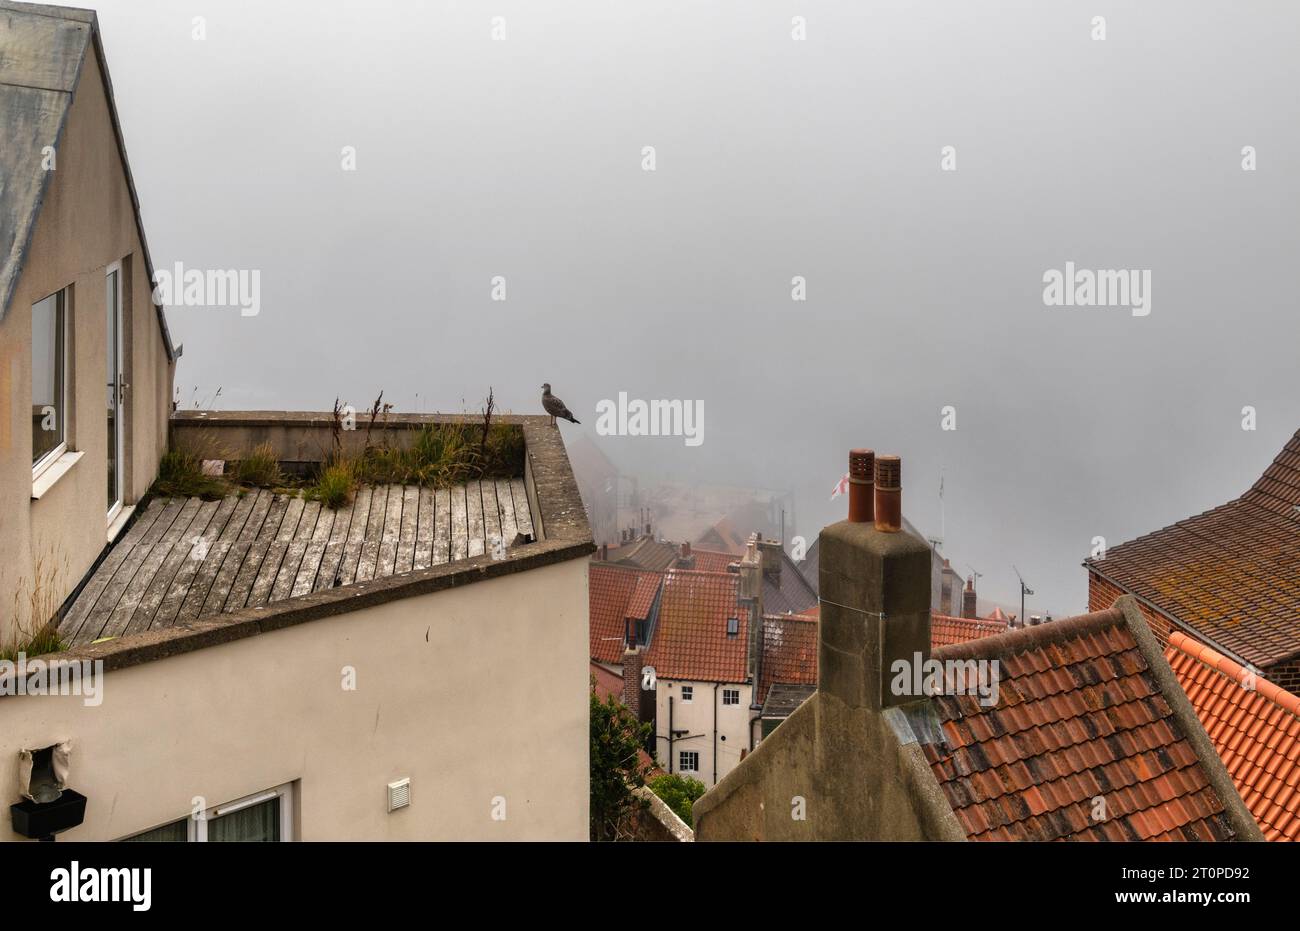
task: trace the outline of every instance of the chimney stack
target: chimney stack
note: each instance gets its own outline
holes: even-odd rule
[[[782,575],[782,545],[780,541],[772,540],[764,540],[760,537],[758,542],[761,561],[763,578],[771,581],[779,588],[781,583]]]
[[[901,459],[896,456],[880,456],[875,459],[874,508],[874,522],[876,530],[886,533],[896,533],[902,529],[901,518]]]
[[[843,734],[861,712],[908,704],[924,697],[890,687],[897,677],[895,664],[902,661],[909,670],[929,659],[931,631],[931,548],[912,534],[899,533],[900,460],[896,457],[876,457],[874,518],[871,522],[848,520],[825,527],[820,534],[819,696],[816,727],[819,762],[830,763],[842,748],[821,735]],[[882,483],[889,492],[881,498]]]
[[[969,576],[963,593],[962,608],[962,618],[973,619],[977,617],[976,600],[976,593],[974,585],[974,576]]]
[[[761,654],[763,626],[762,589],[763,557],[759,547],[757,534],[750,534],[745,553],[739,564],[738,600],[747,610],[748,632],[747,673],[753,684],[753,697],[757,701]]]
[[[869,449],[853,449],[849,455],[849,510],[848,521],[855,523],[868,523],[874,520],[874,502],[873,497],[874,475],[874,452]]]
[[[648,692],[642,688],[642,676],[644,665],[644,651],[638,647],[634,647],[628,644],[623,655],[623,684],[622,703],[641,721],[647,720],[646,710]]]
[[[602,543],[599,550],[599,555],[598,557],[600,561],[606,561],[608,558],[608,543]]]
[[[676,567],[683,569],[694,569],[696,564],[695,558],[692,552],[691,543],[681,543],[679,550],[679,555],[676,561]]]

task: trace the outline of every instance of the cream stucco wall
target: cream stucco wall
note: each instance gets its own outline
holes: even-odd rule
[[[669,770],[669,698],[673,698],[672,727],[674,731],[686,730],[690,736],[672,741],[671,772],[679,773],[678,758],[679,750],[698,751],[700,755],[699,772],[686,773],[711,788],[714,784],[715,733],[714,700],[717,705],[716,732],[717,780],[721,779],[739,763],[742,750],[749,751],[749,725],[752,690],[749,684],[721,684],[712,682],[668,680],[660,678],[656,684],[656,756],[662,768]],[[736,688],[741,693],[738,705],[724,705],[722,691],[726,688]],[[681,700],[683,686],[693,686],[693,698],[689,703]]]
[[[299,840],[584,840],[588,837],[587,559],[581,558],[384,604],[105,674],[103,704],[88,708],[78,696],[0,696],[0,778],[9,800],[17,800],[18,751],[70,739],[73,747],[69,785],[89,797],[85,823],[59,839],[112,840],[187,816],[195,795],[214,806],[286,783],[297,783]],[[390,814],[386,810],[386,784],[406,777],[412,780],[412,806]],[[342,688],[345,665],[356,669],[356,691]],[[493,798],[504,797],[506,820],[492,820]],[[14,840],[5,818],[0,837]]]
[[[41,558],[46,574],[56,571],[54,603],[70,594],[106,543],[106,267],[123,260],[123,300],[131,315],[123,326],[126,355],[127,503],[137,500],[151,484],[165,444],[175,366],[168,361],[161,331],[150,297],[151,288],[94,46],[88,52],[57,154],[57,161],[9,309],[0,324],[0,645],[14,637],[15,620],[28,627],[26,592]],[[68,433],[69,449],[84,451],[83,457],[38,501],[31,500],[31,307],[37,300],[72,286]]]

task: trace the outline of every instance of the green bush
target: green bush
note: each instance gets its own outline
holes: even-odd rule
[[[693,827],[692,818],[692,804],[706,792],[706,786],[699,780],[677,774],[663,774],[648,781],[649,788],[675,812],[687,826]]]

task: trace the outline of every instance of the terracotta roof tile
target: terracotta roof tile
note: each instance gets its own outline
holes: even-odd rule
[[[1296,735],[1300,733],[1300,698],[1257,676],[1251,677],[1246,669],[1216,651],[1179,632],[1173,632],[1165,654],[1244,800],[1268,840],[1300,840],[1300,793],[1295,792],[1300,770],[1295,763],[1297,747]]]
[[[738,561],[738,557],[729,553],[697,549],[693,549],[692,554],[695,558],[695,569],[702,571],[721,572],[726,572],[730,564]]]
[[[931,642],[934,647],[965,642],[1005,632],[1008,628],[1007,622],[990,619],[970,619],[931,613]]]
[[[643,572],[624,567],[592,561],[589,571],[589,619],[590,659],[600,662],[620,663],[624,652],[627,618],[642,619],[647,615],[641,613],[646,594],[653,600],[653,591],[657,591],[662,575],[654,572]]]
[[[1300,654],[1300,571],[1300,443],[1299,430],[1252,488],[1234,501],[1110,549],[1104,559],[1089,560],[1084,565],[1115,585],[1142,598],[1248,662],[1264,668]]]
[[[1114,609],[934,649],[933,659],[998,661],[1000,672],[997,704],[987,708],[975,696],[942,694],[929,703],[938,717],[940,735],[921,746],[955,814],[972,840],[1056,840],[1229,839],[1233,836],[1224,805],[1161,691],[1121,610]],[[1094,818],[1096,799],[1104,800],[1104,817]]]
[[[667,679],[738,683],[746,681],[748,629],[747,618],[737,604],[737,574],[673,569],[665,575],[657,624],[645,662],[654,667],[659,678]],[[727,620],[734,617],[738,622],[736,635],[728,636]]]
[[[765,702],[769,689],[776,683],[800,685],[816,685],[819,642],[817,620],[787,615],[783,616],[769,616],[764,619],[764,641],[758,702]]]

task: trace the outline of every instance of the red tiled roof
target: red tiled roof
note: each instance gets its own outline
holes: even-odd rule
[[[652,585],[657,588],[661,575],[593,561],[589,570],[589,631],[591,660],[610,663],[620,663],[624,652],[627,618],[641,619],[645,615],[633,613],[640,610],[647,589]]]
[[[1255,817],[1268,840],[1300,840],[1300,698],[1257,676],[1253,677],[1242,666],[1180,632],[1173,632],[1165,654],[1248,808]]]
[[[727,572],[730,564],[738,561],[738,557],[728,553],[707,550],[693,549],[692,553],[695,558],[695,569],[702,571]]]
[[[931,642],[933,647],[962,643],[1005,632],[1008,628],[1007,622],[988,619],[969,619],[932,613]]]
[[[817,685],[818,648],[818,621],[797,615],[769,616],[764,618],[764,647],[760,676],[759,704],[764,702],[771,686],[775,683]]]
[[[603,701],[612,695],[617,701],[622,702],[622,694],[624,683],[621,677],[595,662],[590,662],[590,674],[594,679],[596,695]]]
[[[921,745],[951,807],[971,840],[1224,840],[1236,837],[1223,801],[1210,782],[1210,769],[1194,749],[1174,708],[1168,702],[1122,609],[1116,608],[934,650],[934,660],[998,660],[1000,671],[997,705],[985,708],[974,695],[939,695],[932,700],[940,723],[941,739]],[[1098,798],[1104,803],[1104,817],[1093,817]]]
[[[645,663],[654,667],[658,678],[667,679],[738,683],[745,681],[747,668],[747,618],[737,605],[737,574],[673,569],[665,575],[657,625]],[[727,636],[727,619],[738,618],[738,633],[734,636]]]
[[[1250,490],[1232,502],[1110,549],[1104,559],[1088,560],[1084,565],[1115,585],[1146,600],[1196,632],[1252,664],[1265,668],[1300,654],[1300,510],[1300,430]]]
[[[637,572],[637,583],[628,604],[627,611],[627,617],[637,620],[643,620],[648,619],[655,597],[658,593],[662,578],[661,574],[649,572]]]
[[[1010,619],[1000,607],[995,606],[993,610],[985,619],[989,621],[996,621],[1001,622],[1005,625],[1009,624]]]

